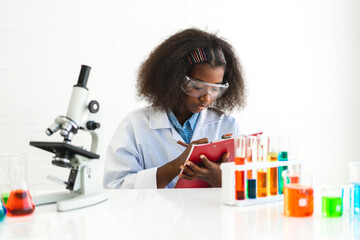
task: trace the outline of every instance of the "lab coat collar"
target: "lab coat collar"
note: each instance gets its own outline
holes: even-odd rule
[[[157,110],[152,107],[150,107],[149,124],[149,128],[153,129],[170,128],[172,127],[165,110]]]

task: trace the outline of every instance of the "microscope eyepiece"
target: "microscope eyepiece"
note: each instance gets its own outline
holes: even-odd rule
[[[85,65],[81,65],[81,69],[77,84],[74,86],[78,86],[81,87],[86,88],[87,83],[89,75],[91,68],[91,67]]]

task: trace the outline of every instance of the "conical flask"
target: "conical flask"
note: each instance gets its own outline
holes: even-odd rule
[[[0,161],[3,167],[2,169],[5,173],[5,177],[7,180],[10,187],[10,193],[6,205],[7,212],[7,216],[22,216],[30,214],[34,211],[35,207],[32,200],[30,193],[27,187],[27,170],[26,155],[18,153],[8,153],[6,154],[0,154]]]

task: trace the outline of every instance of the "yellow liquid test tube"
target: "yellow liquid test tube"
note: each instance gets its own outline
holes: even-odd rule
[[[269,181],[269,194],[272,195],[277,195],[278,193],[278,167],[273,167],[268,169]],[[268,161],[274,162],[272,161],[277,161],[278,155],[278,153],[276,152],[269,152],[268,155]]]
[[[257,197],[267,197],[267,170],[265,169],[261,169],[260,167],[257,172]],[[260,136],[257,136],[257,142],[258,146],[257,150],[258,152],[257,157],[257,161],[261,163],[264,162],[264,148],[263,141],[264,137]]]

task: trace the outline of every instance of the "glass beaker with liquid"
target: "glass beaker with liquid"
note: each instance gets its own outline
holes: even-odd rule
[[[34,211],[35,207],[32,200],[30,193],[27,187],[27,170],[26,155],[19,153],[6,153],[4,154],[0,154],[0,160],[2,169],[9,184],[10,192],[6,205],[7,213],[8,216],[21,216],[30,214]]]
[[[322,196],[322,216],[325,217],[338,217],[342,216],[343,210],[343,195],[344,189],[340,186],[322,186],[321,190]]]
[[[313,212],[313,204],[314,200],[313,193],[313,176],[311,173],[305,174],[300,175],[300,171],[291,171],[287,170],[283,171],[284,183],[284,212],[285,216],[298,217],[303,217],[312,216]]]
[[[360,162],[350,162],[349,165],[350,171],[350,175],[349,173],[351,187],[350,190],[350,205],[351,217],[358,216],[360,216]]]

